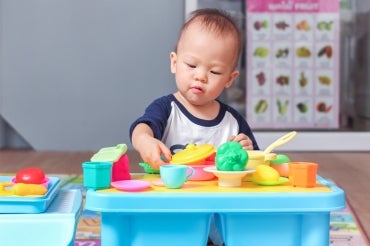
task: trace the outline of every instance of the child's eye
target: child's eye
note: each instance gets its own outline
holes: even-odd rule
[[[191,68],[195,68],[196,66],[191,64],[187,64],[187,66]]]
[[[222,73],[215,71],[211,71],[211,73],[216,75],[220,75]]]

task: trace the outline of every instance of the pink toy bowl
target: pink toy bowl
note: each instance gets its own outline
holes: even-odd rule
[[[193,176],[192,176],[187,180],[196,181],[204,181],[211,180],[215,178],[215,175],[212,173],[204,171],[204,168],[209,167],[213,167],[216,165],[203,164],[201,165],[188,165],[192,167],[193,167],[195,171]]]

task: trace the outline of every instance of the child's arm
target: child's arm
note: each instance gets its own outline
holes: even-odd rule
[[[139,153],[144,162],[145,162],[151,166],[155,169],[159,169],[160,165],[166,163],[162,160],[161,156],[163,156],[165,160],[170,161],[171,159],[171,153],[167,146],[159,140],[155,138],[152,130],[147,124],[143,123],[139,123],[134,129],[132,135],[132,142],[133,146]]]

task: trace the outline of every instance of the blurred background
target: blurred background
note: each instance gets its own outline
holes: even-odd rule
[[[124,1],[104,0],[0,0],[0,148],[16,148],[40,150],[97,150],[104,146],[113,146],[119,143],[127,143],[131,149],[128,132],[131,122],[141,115],[148,104],[157,97],[171,93],[175,90],[174,78],[170,71],[169,54],[173,49],[186,14],[197,8],[216,7],[228,10],[240,20],[241,29],[245,30],[245,11],[248,1],[232,0],[191,0],[183,1],[161,0]],[[294,143],[283,146],[289,150],[370,150],[370,73],[368,68],[370,63],[370,2],[361,0],[341,0],[340,5],[340,125],[338,129],[302,129]],[[231,89],[220,98],[234,106],[245,115],[245,105],[235,102],[235,98],[246,95],[246,84],[245,73],[241,71],[241,75]],[[255,132],[261,147],[266,146],[289,129],[263,129]],[[241,58],[240,70],[245,72],[245,60]]]

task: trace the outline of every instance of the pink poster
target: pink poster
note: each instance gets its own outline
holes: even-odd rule
[[[339,61],[340,57],[339,50],[339,0],[267,0],[263,1],[257,0],[247,0],[247,7],[247,94],[247,119],[252,128],[274,129],[293,128],[339,128]]]

